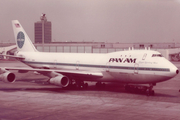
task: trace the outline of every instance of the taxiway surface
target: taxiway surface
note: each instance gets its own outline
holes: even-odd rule
[[[165,82],[159,83],[154,87],[155,92],[155,96],[147,96],[143,94],[139,94],[129,93],[125,91],[123,87],[116,85],[107,85],[105,89],[95,89],[94,83],[90,83],[89,89],[85,90],[66,90],[62,89],[57,86],[47,84],[47,80],[48,78],[41,75],[34,74],[33,72],[29,72],[23,74],[17,73],[17,81],[11,84],[0,81],[0,120],[35,120],[33,119],[42,120],[60,120],[93,120],[97,119],[110,120],[138,120],[142,119],[151,120],[176,120],[180,119],[180,91],[179,93],[180,85],[180,73],[174,78],[170,80]],[[6,66],[13,67],[24,67],[26,66],[18,62],[4,62],[0,61],[0,67]],[[180,69],[180,63],[175,63],[175,65]]]

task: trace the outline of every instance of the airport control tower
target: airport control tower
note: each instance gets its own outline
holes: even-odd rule
[[[34,29],[35,35],[34,33],[35,37],[35,43],[50,43],[52,38],[51,26],[51,22],[49,21],[47,21],[46,14],[42,14],[40,18],[41,21],[38,21],[34,23]]]

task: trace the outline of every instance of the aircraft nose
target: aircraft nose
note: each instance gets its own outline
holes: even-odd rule
[[[176,76],[179,72],[178,68],[177,67],[173,65],[173,66],[170,67],[170,70],[172,77]]]
[[[164,75],[170,78],[171,78],[175,77],[178,73],[179,75],[179,70],[174,64],[169,61],[165,62],[162,62],[164,67],[165,65],[167,69],[168,68],[169,73],[168,71],[167,74]]]

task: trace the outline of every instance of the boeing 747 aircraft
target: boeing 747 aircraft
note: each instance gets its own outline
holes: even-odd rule
[[[10,70],[35,71],[49,77],[49,83],[60,86],[65,88],[75,84],[76,86],[87,87],[88,84],[83,81],[92,81],[97,82],[96,85],[99,86],[106,82],[115,82],[121,84],[125,84],[125,88],[128,90],[133,88],[137,88],[146,91],[149,96],[154,94],[153,86],[157,83],[165,81],[170,79],[177,75],[179,71],[176,66],[175,66],[169,61],[162,56],[159,52],[150,50],[136,50],[122,51],[103,54],[89,53],[56,53],[38,52],[32,43],[30,39],[19,22],[18,20],[13,20],[12,23],[16,43],[18,51],[16,56],[10,56],[16,58],[23,63],[31,67],[33,69],[25,68],[1,68],[0,73],[0,79],[5,82],[9,82],[11,83],[15,82],[15,74],[9,71]],[[144,86],[138,87],[137,83],[138,84],[147,84],[150,86]]]

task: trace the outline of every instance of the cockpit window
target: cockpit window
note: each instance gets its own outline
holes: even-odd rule
[[[164,57],[160,54],[153,54],[152,57]]]

